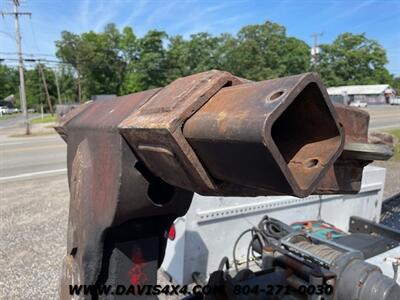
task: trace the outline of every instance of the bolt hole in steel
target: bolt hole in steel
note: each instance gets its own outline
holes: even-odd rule
[[[319,160],[317,159],[311,159],[306,162],[306,167],[308,168],[312,168],[317,166],[319,162]]]
[[[286,91],[281,90],[279,91],[278,91],[272,94],[269,98],[270,101],[272,101],[276,100],[282,96],[285,92]]]
[[[139,162],[136,162],[135,167],[143,176],[149,183],[147,194],[150,199],[154,204],[158,206],[162,206],[166,204],[171,201],[175,194],[175,187],[167,183],[160,178],[155,176],[145,167],[143,163]]]
[[[324,165],[335,154],[341,143],[339,131],[326,103],[323,100],[323,96],[317,84],[312,82],[306,86],[274,123],[272,127],[272,137],[281,154],[286,162],[288,167],[298,184],[303,189],[308,189],[311,184],[320,171],[317,165]],[[319,159],[312,158],[316,155]]]
[[[76,255],[77,251],[77,247],[76,247],[72,248],[72,249],[70,253],[70,255],[74,257]]]

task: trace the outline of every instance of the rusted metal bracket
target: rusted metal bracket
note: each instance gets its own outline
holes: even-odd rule
[[[368,136],[369,114],[365,111],[355,108],[339,104],[335,104],[335,108],[338,116],[338,120],[344,131],[345,139],[345,143],[343,151],[340,157],[328,171],[324,178],[322,179],[314,193],[315,194],[351,194],[358,193],[361,187],[363,168],[374,160],[386,160],[393,156],[393,149],[386,145],[382,144],[368,144]]]
[[[163,89],[156,89],[103,101],[95,101],[85,104],[66,115],[56,129],[67,143],[68,176],[71,195],[67,254],[64,260],[61,293],[61,299],[69,299],[69,284],[110,285],[148,284],[155,283],[157,267],[161,264],[165,249],[167,232],[174,219],[185,214],[189,206],[194,192],[209,195],[247,196],[285,194],[303,197],[313,193],[353,193],[359,188],[363,166],[373,157],[382,157],[383,149],[360,148],[360,144],[367,144],[368,115],[355,110],[333,106],[318,76],[311,73],[254,83],[220,71],[214,70],[178,79]]]
[[[140,108],[127,117],[120,125],[120,130],[135,152],[152,172],[170,184],[189,190],[207,193],[216,189],[215,184],[185,138],[182,132],[182,127],[185,121],[190,117],[223,87],[230,86],[242,83],[242,81],[228,73],[214,70],[178,79],[164,88]]]
[[[158,264],[163,258],[167,231],[175,218],[184,214],[190,204],[192,193],[188,191],[169,185],[149,172],[143,164],[138,160],[127,142],[118,130],[118,124],[160,90],[152,90],[122,97],[109,101],[102,101],[89,103],[74,111],[66,117],[56,129],[67,142],[68,176],[71,196],[70,200],[67,253],[64,259],[61,286],[61,299],[70,299],[69,285],[81,285],[122,284],[127,286],[134,284],[155,283]],[[90,295],[80,297],[90,299]],[[157,222],[153,221],[157,215]]]
[[[346,143],[343,150],[341,157],[345,159],[355,159],[368,161],[379,160],[386,160],[390,159],[393,155],[393,149],[387,145],[381,144],[376,144],[354,143]]]

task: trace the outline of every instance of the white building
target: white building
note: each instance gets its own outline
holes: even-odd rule
[[[347,86],[331,87],[327,89],[330,96],[333,101],[336,101],[341,103],[348,104],[354,101],[358,101],[365,102],[369,104],[388,104],[392,101],[390,100],[395,97],[395,91],[387,84],[381,84],[377,85],[351,85]]]

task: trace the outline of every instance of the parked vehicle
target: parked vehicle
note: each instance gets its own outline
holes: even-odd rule
[[[18,113],[19,111],[19,109],[17,108],[5,106],[0,106],[0,114],[2,115],[7,114],[11,114]]]
[[[400,105],[400,97],[394,97],[396,98],[391,98],[390,101],[390,105]]]
[[[5,106],[0,106],[0,116],[4,115],[5,113],[6,115],[6,110],[9,108]]]
[[[367,107],[367,103],[366,102],[362,102],[358,100],[354,100],[356,101],[352,101],[349,105],[353,107],[363,108]]]
[[[19,109],[14,107],[14,108],[7,107],[5,111],[6,114],[11,114],[18,113],[19,111]]]

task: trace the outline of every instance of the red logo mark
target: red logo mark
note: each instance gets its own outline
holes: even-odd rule
[[[131,284],[136,285],[145,283],[148,279],[147,275],[144,271],[144,269],[146,265],[142,252],[140,248],[137,248],[133,250],[132,255],[132,260],[133,264],[132,268],[128,271],[128,276],[129,274]]]

